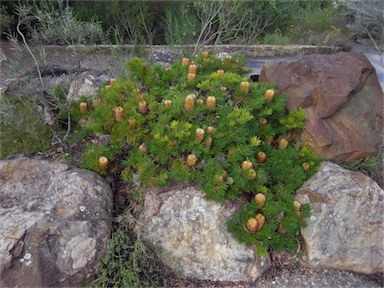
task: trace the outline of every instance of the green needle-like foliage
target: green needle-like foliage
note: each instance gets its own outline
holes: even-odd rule
[[[97,158],[102,155],[113,158],[121,146],[130,146],[129,154],[123,162],[122,178],[127,181],[137,180],[144,186],[162,186],[181,181],[195,185],[205,192],[207,198],[219,201],[244,197],[249,201],[235,213],[228,223],[228,228],[235,238],[247,245],[257,244],[259,252],[269,249],[295,249],[299,228],[305,224],[305,218],[310,214],[307,206],[296,210],[293,204],[295,192],[316,170],[319,160],[305,143],[295,143],[292,137],[294,130],[301,129],[306,118],[303,110],[286,113],[286,95],[275,95],[271,100],[264,96],[266,90],[275,89],[274,85],[263,83],[249,83],[249,91],[242,89],[239,83],[247,81],[244,59],[235,57],[222,60],[212,55],[205,57],[200,55],[190,60],[198,67],[195,80],[187,81],[188,67],[178,62],[169,67],[148,64],[145,60],[136,58],[130,60],[126,66],[129,72],[127,77],[101,89],[95,107],[91,107],[89,114],[80,116],[87,119],[92,131],[110,135],[110,143],[101,147],[90,146],[82,157],[85,167],[103,173],[97,167]],[[259,213],[265,216],[265,224],[256,232],[250,232],[246,226],[247,220]],[[266,196],[266,201],[262,206],[254,201],[253,196],[260,192]],[[123,108],[123,117],[119,121],[114,112],[118,106]],[[247,160],[252,164],[252,168],[246,168],[241,165]],[[265,154],[265,159],[258,158],[259,151]],[[220,75],[216,70],[224,70],[224,75]],[[76,104],[73,113],[78,114]]]

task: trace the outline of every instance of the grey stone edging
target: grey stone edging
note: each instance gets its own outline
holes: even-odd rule
[[[317,53],[324,54],[330,54],[345,50],[345,48],[337,46],[326,46],[304,45],[207,45],[200,48],[212,52],[217,52],[240,53],[246,57],[250,58],[263,57],[287,56],[304,55]],[[178,45],[173,46],[161,45],[70,45],[66,46],[52,45],[42,46],[47,50],[61,50],[66,51],[71,50],[75,50],[79,52],[96,52],[117,49],[121,49],[129,51],[131,50],[144,49],[148,52],[151,52],[155,50],[167,49],[172,50],[181,50],[187,48],[193,49],[195,45],[186,45],[182,46]]]

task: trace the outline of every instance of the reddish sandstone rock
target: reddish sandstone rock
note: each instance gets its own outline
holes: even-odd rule
[[[260,82],[276,83],[278,87],[278,93],[287,93],[287,107],[290,112],[300,107],[304,109],[308,117],[302,135],[319,155],[333,161],[344,162],[351,162],[377,153],[383,141],[383,94],[375,70],[367,58],[362,54],[347,52],[342,52],[332,55],[311,55],[299,57],[291,61],[275,62],[269,62],[264,65],[259,78]]]

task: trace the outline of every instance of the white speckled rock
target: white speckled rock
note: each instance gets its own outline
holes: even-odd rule
[[[89,74],[85,72],[83,72],[80,76],[71,83],[67,97],[68,102],[74,101],[78,101],[83,96],[93,98],[95,97],[99,88],[97,84],[96,85],[96,80],[94,76]]]
[[[149,191],[146,196],[144,213],[139,218],[139,224],[136,228],[141,234],[142,239],[154,246],[160,259],[176,272],[184,276],[200,279],[223,281],[254,281],[266,270],[270,267],[271,263],[269,256],[265,257],[258,256],[255,252],[255,247],[248,248],[234,240],[226,229],[226,223],[228,219],[238,206],[228,203],[222,204],[205,200],[202,192],[192,187],[176,188],[160,193]]]
[[[352,271],[367,274],[382,273],[384,268],[383,261],[384,249],[383,245],[384,233],[383,215],[384,211],[384,191],[370,178],[360,173],[350,171],[330,162],[324,162],[317,173],[312,177],[298,190],[296,199],[305,204],[309,204],[312,209],[312,215],[308,221],[308,226],[301,230],[306,246],[308,264],[315,268],[329,268]]]
[[[21,158],[16,160],[0,161],[0,270],[1,274],[0,287],[46,287],[83,286],[92,278],[96,270],[96,265],[106,252],[108,240],[111,232],[112,192],[108,184],[97,174],[89,171],[70,167],[62,163]]]

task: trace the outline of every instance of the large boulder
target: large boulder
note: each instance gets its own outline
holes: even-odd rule
[[[269,82],[278,84],[278,93],[286,92],[287,98],[287,107],[290,112],[300,107],[304,109],[308,117],[302,135],[319,155],[335,162],[350,162],[377,154],[383,141],[383,93],[374,68],[366,57],[362,54],[350,52],[340,52],[332,55],[314,55],[302,56],[291,61],[269,62],[264,65],[259,78],[259,82]]]
[[[95,274],[97,264],[106,252],[107,244],[111,230],[112,202],[112,190],[100,176],[92,172],[71,167],[62,163],[20,158],[21,159],[0,161],[0,260],[0,287],[50,287],[81,286],[90,281]]]
[[[384,191],[370,178],[358,172],[352,172],[330,162],[324,162],[317,173],[312,177],[298,190],[296,199],[302,203],[311,205],[312,213],[307,226],[301,230],[305,243],[308,264],[315,268],[335,269],[346,270],[368,274],[382,273],[384,268],[383,260],[384,250],[383,244],[384,234],[384,221],[383,217],[384,207]]]
[[[184,276],[202,280],[231,281],[235,282],[242,281],[250,282],[255,280],[266,270],[270,267],[271,263],[269,256],[258,256],[255,252],[255,247],[246,247],[233,239],[226,229],[226,223],[228,219],[238,206],[232,203],[219,204],[215,202],[205,200],[203,192],[191,187],[175,188],[164,191],[150,191],[146,194],[144,213],[139,217],[136,229],[140,232],[142,239],[154,247],[160,259],[174,271]]]

